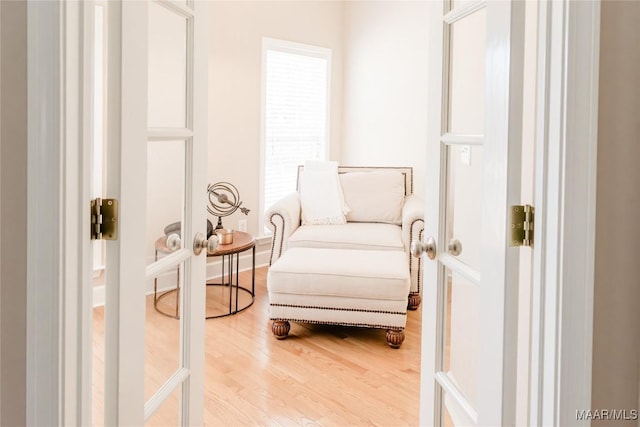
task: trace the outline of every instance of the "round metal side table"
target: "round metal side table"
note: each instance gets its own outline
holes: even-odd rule
[[[221,257],[222,273],[220,278],[221,282],[207,282],[207,286],[229,287],[229,301],[228,312],[215,315],[206,315],[207,319],[224,317],[235,314],[247,309],[254,303],[255,297],[255,249],[256,243],[255,239],[251,234],[244,232],[234,231],[233,236],[233,242],[229,244],[219,245],[216,251],[207,255],[207,257]],[[239,276],[240,254],[250,249],[252,250],[252,265],[251,288],[243,286],[239,283]],[[240,291],[250,296],[248,303],[240,305],[239,300]]]
[[[206,286],[229,287],[229,300],[228,311],[221,314],[211,315],[205,315],[206,319],[219,318],[235,314],[247,309],[254,303],[255,297],[255,250],[256,242],[254,237],[247,232],[234,231],[233,242],[229,244],[219,245],[216,251],[207,255],[207,257],[221,257],[222,274],[220,278],[221,282],[207,282]],[[159,313],[176,319],[180,319],[180,267],[178,267],[175,288],[158,292],[157,279],[154,279],[154,307]],[[252,250],[252,257],[251,288],[243,286],[239,283],[239,276],[240,254],[250,249]],[[166,236],[162,236],[155,241],[155,261],[157,261],[160,253],[167,254],[171,253],[166,246]],[[175,311],[169,312],[159,305],[161,300],[175,292]],[[250,296],[249,303],[239,304],[240,291]]]
[[[180,266],[178,265],[176,277],[176,287],[173,289],[165,290],[158,293],[158,277],[154,278],[154,308],[160,313],[166,316],[178,319],[180,318],[179,308],[180,294]],[[173,313],[167,312],[157,305],[162,299],[175,292],[176,303],[175,306],[175,312]],[[158,257],[159,253],[170,254],[171,252],[166,245],[167,236],[162,236],[155,241],[155,261],[158,261]]]

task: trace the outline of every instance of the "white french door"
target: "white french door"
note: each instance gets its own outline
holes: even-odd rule
[[[107,183],[106,196],[119,200],[119,225],[118,240],[106,242],[106,271],[104,395],[104,425],[201,425],[203,414],[205,283],[206,250],[195,256],[194,242],[197,234],[206,235],[206,153],[207,135],[206,112],[206,47],[204,2],[160,0],[156,1],[108,1],[107,40]],[[154,309],[153,297],[148,295],[151,283],[169,279],[181,289],[172,295],[180,309],[180,319],[158,316]],[[173,251],[160,258],[154,255],[156,241],[164,235],[163,230],[170,223],[178,223],[180,239]]]
[[[432,246],[417,249],[429,249],[433,258],[424,262],[425,291],[423,312],[421,424],[443,426],[481,425],[486,426],[511,425],[515,424],[516,355],[518,272],[518,249],[509,247],[509,207],[520,202],[520,172],[524,1],[430,1],[430,41],[429,96],[432,101],[428,117],[427,179],[425,235]]]

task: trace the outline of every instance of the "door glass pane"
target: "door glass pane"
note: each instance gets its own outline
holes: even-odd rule
[[[182,385],[179,385],[173,392],[150,418],[144,425],[148,427],[158,427],[177,426],[181,425],[180,420],[180,401],[182,389]]]
[[[477,3],[477,0],[452,0],[451,5],[452,3],[451,10],[465,6],[471,3]]]
[[[147,218],[146,251],[147,265],[159,262],[182,247],[185,206],[185,179],[186,169],[185,152],[186,144],[184,140],[175,141],[148,141],[147,146]],[[145,400],[149,399],[180,367],[181,333],[180,309],[181,305],[181,289],[184,282],[184,262],[166,268],[155,277],[149,278],[146,283],[145,366]],[[169,242],[173,237],[177,237],[177,244],[173,249]]]
[[[182,128],[186,127],[187,59],[187,19],[152,1],[149,5],[149,23],[148,32],[149,36],[148,67],[148,127],[173,127]]]
[[[473,407],[476,403],[478,345],[478,326],[480,321],[478,304],[480,295],[478,285],[473,283],[462,276],[450,270],[446,269],[445,293],[446,297],[446,312],[444,338],[444,371],[459,389]]]
[[[104,396],[105,378],[104,374],[105,364],[105,328],[104,305],[98,305],[93,310],[93,325],[92,348],[93,352],[92,367],[92,426],[104,426]],[[101,278],[99,286],[104,286],[104,280]],[[94,300],[94,304],[98,303]]]
[[[455,427],[455,424],[454,424],[449,411],[446,404],[444,404],[442,410],[442,415],[443,419],[442,424],[445,427]]]
[[[170,251],[166,243],[167,237],[172,234],[177,234],[182,241],[182,226],[184,214],[185,164],[185,141],[154,141],[148,143],[147,156],[147,224],[146,253],[147,265],[155,262]]]
[[[149,399],[180,367],[181,339],[181,320],[179,319],[182,296],[181,292],[184,281],[184,263],[163,273],[157,277],[147,281],[146,316],[145,331],[145,400]]]
[[[481,260],[481,240],[482,234],[480,212],[483,191],[482,182],[482,162],[483,146],[472,146],[450,145],[447,149],[447,203],[446,228],[447,244],[455,239],[460,242],[461,252],[455,257],[479,272]]]
[[[101,5],[94,5],[94,45],[93,68],[93,125],[92,191],[91,198],[103,197],[105,193],[104,189],[105,145],[105,77],[104,73],[105,65],[105,7]],[[93,351],[92,368],[92,425],[97,426],[102,426],[104,417],[104,370],[105,346],[104,335],[105,323],[104,318],[105,254],[105,241],[96,239],[92,242],[93,258],[93,324],[92,347]]]
[[[460,134],[484,134],[484,104],[485,54],[485,29],[486,13],[483,9],[451,25],[450,115],[448,132]]]
[[[441,409],[441,425],[444,427],[469,427],[477,425],[462,408],[456,400],[449,394],[443,391],[442,390]]]

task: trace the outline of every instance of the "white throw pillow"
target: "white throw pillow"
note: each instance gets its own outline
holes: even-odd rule
[[[399,225],[402,223],[402,209],[405,197],[405,188],[404,175],[398,171],[374,171],[370,172],[352,172],[341,174],[340,179],[345,202],[351,210],[347,215],[347,221],[356,222],[372,222],[387,223]]]
[[[307,161],[305,163],[304,172],[301,177],[300,190],[302,221],[304,225],[346,224],[345,210],[345,206],[339,182],[336,162]]]

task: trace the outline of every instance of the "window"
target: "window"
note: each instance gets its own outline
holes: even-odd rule
[[[261,213],[264,213],[271,205],[284,196],[296,190],[297,166],[304,163],[306,159],[326,159],[328,155],[329,140],[328,129],[328,116],[331,50],[329,49],[272,39],[263,38],[262,82],[263,86],[262,171]]]

